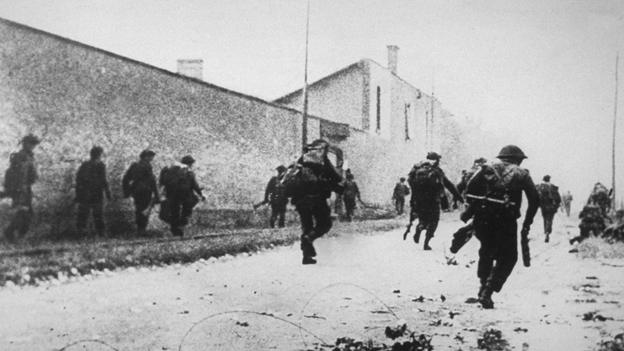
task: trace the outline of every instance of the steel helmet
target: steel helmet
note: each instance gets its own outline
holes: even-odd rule
[[[527,158],[527,157],[522,150],[518,147],[514,145],[507,145],[502,148],[499,153],[497,157],[498,159],[506,158],[519,159],[523,159]]]

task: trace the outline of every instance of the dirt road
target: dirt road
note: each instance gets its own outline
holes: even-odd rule
[[[494,295],[495,310],[485,310],[464,301],[477,292],[476,265],[478,242],[473,239],[456,257],[458,265],[449,265],[444,253],[459,222],[449,217],[444,219],[432,244],[434,250],[426,252],[409,240],[403,241],[399,230],[317,240],[318,265],[301,266],[298,245],[230,258],[198,262],[189,265],[123,270],[53,286],[4,288],[0,290],[0,350],[136,350],[234,350],[263,349],[296,350],[313,349],[323,343],[333,344],[337,337],[347,336],[359,339],[388,340],[382,335],[386,326],[406,322],[412,331],[432,335],[435,350],[476,350],[477,338],[488,328],[500,329],[512,350],[593,350],[598,342],[622,331],[624,316],[624,277],[622,263],[580,259],[568,252],[568,232],[575,233],[574,223],[557,218],[555,232],[550,243],[544,244],[541,235],[541,218],[537,218],[532,234],[533,267],[527,269],[519,262],[503,291]],[[582,316],[589,311],[611,319],[584,321]]]

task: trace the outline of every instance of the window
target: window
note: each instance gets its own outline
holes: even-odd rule
[[[377,131],[380,131],[381,127],[381,107],[380,103],[381,95],[381,90],[380,86],[377,86],[376,91],[376,127]]]
[[[405,133],[405,140],[410,140],[409,121],[410,110],[411,106],[409,103],[405,103],[404,108],[404,113]]]

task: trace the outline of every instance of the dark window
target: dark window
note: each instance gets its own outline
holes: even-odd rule
[[[405,140],[410,140],[409,121],[410,109],[411,105],[408,103],[406,103],[405,106],[404,110],[405,128]]]
[[[378,85],[376,91],[376,127],[377,131],[379,131],[381,127],[381,104],[380,106],[381,100],[380,102],[381,96],[381,89]]]

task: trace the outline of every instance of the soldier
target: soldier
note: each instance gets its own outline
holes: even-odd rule
[[[346,220],[350,222],[352,221],[355,207],[356,207],[356,200],[359,200],[361,203],[360,192],[357,184],[354,180],[354,175],[349,171],[346,175],[346,181],[344,184],[344,191],[342,197],[344,202],[346,214]]]
[[[132,163],[122,178],[122,187],[125,198],[132,196],[134,201],[135,209],[135,216],[137,227],[137,234],[140,236],[144,235],[148,224],[150,211],[154,205],[159,202],[159,195],[155,177],[153,172],[151,163],[155,157],[155,153],[151,150],[145,150],[140,153],[138,162]]]
[[[454,201],[464,202],[452,182],[449,181],[442,170],[439,166],[441,156],[434,152],[429,152],[426,160],[415,165],[409,175],[409,183],[412,190],[410,222],[404,236],[404,240],[408,234],[412,222],[417,218],[419,221],[413,238],[416,244],[419,242],[420,235],[422,230],[426,230],[426,235],[423,250],[431,250],[429,244],[434,235],[437,228],[440,216],[441,198],[441,193],[446,188],[452,193]]]
[[[570,244],[572,245],[576,242],[580,243],[586,239],[591,235],[598,236],[606,227],[605,218],[600,206],[596,204],[590,203],[583,208],[579,215],[581,222],[578,227],[580,231],[579,235],[569,240]],[[569,251],[572,252],[577,252],[576,248]]]
[[[11,242],[15,241],[14,233],[17,231],[21,239],[28,231],[33,214],[32,201],[32,186],[38,177],[34,161],[34,149],[41,141],[31,133],[21,139],[22,149],[16,153],[12,154],[10,158],[10,165],[5,175],[5,191],[3,195],[12,198],[12,208],[15,209],[15,213],[4,233],[5,237]]]
[[[410,195],[410,189],[405,183],[406,178],[401,177],[399,182],[395,186],[393,193],[393,199],[395,203],[395,208],[398,215],[402,215],[404,211],[405,200],[405,196]]]
[[[196,180],[194,172],[191,169],[195,161],[192,156],[188,155],[182,158],[180,163],[166,168],[161,171],[160,178],[160,184],[164,186],[170,215],[170,224],[172,235],[183,237],[183,227],[188,224],[188,220],[192,214],[193,209],[201,198],[202,202],[205,198]]]
[[[102,162],[103,150],[100,146],[94,146],[90,151],[90,160],[82,163],[77,172],[76,177],[76,203],[78,204],[77,217],[77,230],[79,236],[84,236],[87,222],[90,213],[92,212],[97,237],[105,235],[105,228],[103,216],[103,201],[104,199],[104,194],[109,202],[111,199],[111,194],[106,174],[106,165]]]
[[[300,216],[302,229],[301,242],[301,248],[303,256],[302,264],[315,264],[316,252],[312,242],[331,230],[332,224],[331,212],[327,200],[330,196],[332,191],[339,194],[343,192],[342,178],[337,172],[327,157],[329,146],[328,142],[319,139],[306,146],[303,155],[287,173],[284,180],[287,194],[292,200]]]
[[[462,170],[462,176],[460,181],[457,186],[457,189],[464,198],[465,196],[466,188],[469,181],[475,173],[479,171],[487,162],[487,159],[481,157],[474,160],[472,166],[470,170]]]
[[[561,203],[561,198],[558,191],[558,187],[549,182],[551,178],[548,174],[543,177],[543,182],[536,187],[540,198],[540,206],[544,224],[545,243],[549,243],[549,237],[552,232],[552,227],[553,219]]]
[[[491,298],[493,292],[499,292],[508,277],[511,273],[517,260],[517,220],[520,216],[522,192],[524,192],[528,200],[528,205],[521,231],[522,238],[523,260],[526,267],[530,266],[530,257],[528,247],[528,234],[539,204],[539,196],[527,169],[519,167],[526,156],[519,147],[513,145],[509,145],[502,148],[498,156],[501,162],[485,167],[473,176],[467,187],[468,209],[462,215],[462,220],[466,220],[473,215],[473,223],[477,237],[481,243],[481,247],[479,251],[478,276],[481,284],[478,295],[478,300],[484,309],[493,308],[494,304]]]
[[[570,215],[571,203],[573,199],[573,197],[569,190],[567,192],[563,194],[562,198],[562,202],[561,206],[564,211],[565,211],[567,217],[571,216]]]
[[[285,216],[288,198],[285,195],[283,186],[281,181],[286,170],[285,166],[281,165],[276,168],[277,174],[276,176],[271,177],[266,187],[265,192],[264,203],[269,203],[271,206],[271,215],[269,224],[271,228],[275,228],[275,221],[279,219],[278,224],[279,228],[283,228],[285,225]]]
[[[592,204],[597,205],[601,208],[603,216],[607,216],[610,210],[611,204],[611,192],[601,182],[597,182],[594,187],[587,201],[587,205]]]

